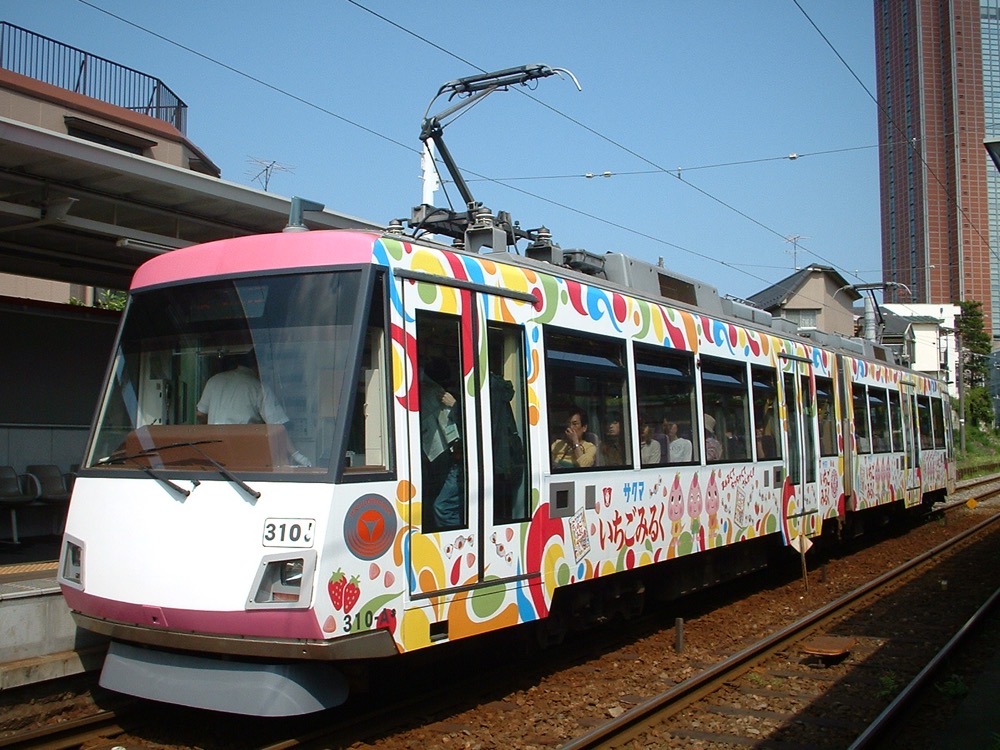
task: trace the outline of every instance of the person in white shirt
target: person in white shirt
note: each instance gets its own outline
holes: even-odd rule
[[[263,385],[258,376],[256,359],[252,349],[238,359],[234,367],[218,373],[209,378],[196,407],[197,423],[218,425],[229,424],[271,424],[284,425],[289,422],[289,418],[271,389]],[[296,449],[289,438],[288,449],[291,460],[299,466],[311,466],[309,459]]]
[[[668,437],[670,441],[668,451],[668,461],[671,463],[686,463],[692,460],[693,452],[693,448],[691,440],[678,434],[678,425],[675,423],[670,423],[668,427]]]

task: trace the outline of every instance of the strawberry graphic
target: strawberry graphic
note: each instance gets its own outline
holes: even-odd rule
[[[353,576],[343,589],[343,602],[345,614],[350,613],[351,610],[358,601],[360,597],[359,576]]]
[[[345,589],[347,582],[347,578],[339,567],[332,575],[328,583],[328,592],[335,609],[340,610],[344,607]]]

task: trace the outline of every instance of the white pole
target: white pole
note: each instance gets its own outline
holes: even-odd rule
[[[432,148],[431,144],[425,142],[421,158],[422,178],[422,196],[421,203],[434,206],[434,194],[440,187],[440,182],[438,173],[435,167]]]

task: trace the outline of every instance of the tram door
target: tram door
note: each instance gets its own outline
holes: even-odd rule
[[[912,382],[903,381],[901,385],[901,394],[904,441],[904,479],[906,491],[904,504],[907,508],[919,503],[921,498],[919,470],[920,447],[916,416],[917,411],[915,387]]]
[[[410,598],[417,600],[452,590],[467,589],[515,576],[524,563],[519,559],[522,533],[512,525],[530,520],[525,436],[527,407],[523,327],[489,320],[487,296],[476,290],[444,286],[417,280],[402,282],[406,334],[407,400],[409,477],[411,482],[410,523],[415,531],[410,537],[407,563]]]
[[[811,362],[803,358],[783,357],[786,361],[782,370],[783,398],[787,429],[786,434],[785,469],[790,483],[798,500],[796,518],[790,518],[785,521],[792,528],[809,530],[815,529],[819,519],[815,518],[818,508],[818,430],[815,383],[813,379]]]

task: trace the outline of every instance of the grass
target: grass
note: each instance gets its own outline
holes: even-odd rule
[[[993,472],[1000,471],[1000,432],[992,430],[984,430],[974,426],[966,428],[966,452],[956,451],[956,455],[960,477],[968,478]],[[956,436],[956,447],[960,447],[958,434]]]
[[[879,676],[878,680],[880,688],[876,695],[879,699],[887,700],[892,698],[899,692],[900,686],[897,676],[893,672],[889,671],[884,673]]]
[[[940,694],[948,699],[957,700],[965,697],[969,691],[961,676],[953,674],[941,683],[936,683],[935,687]]]

